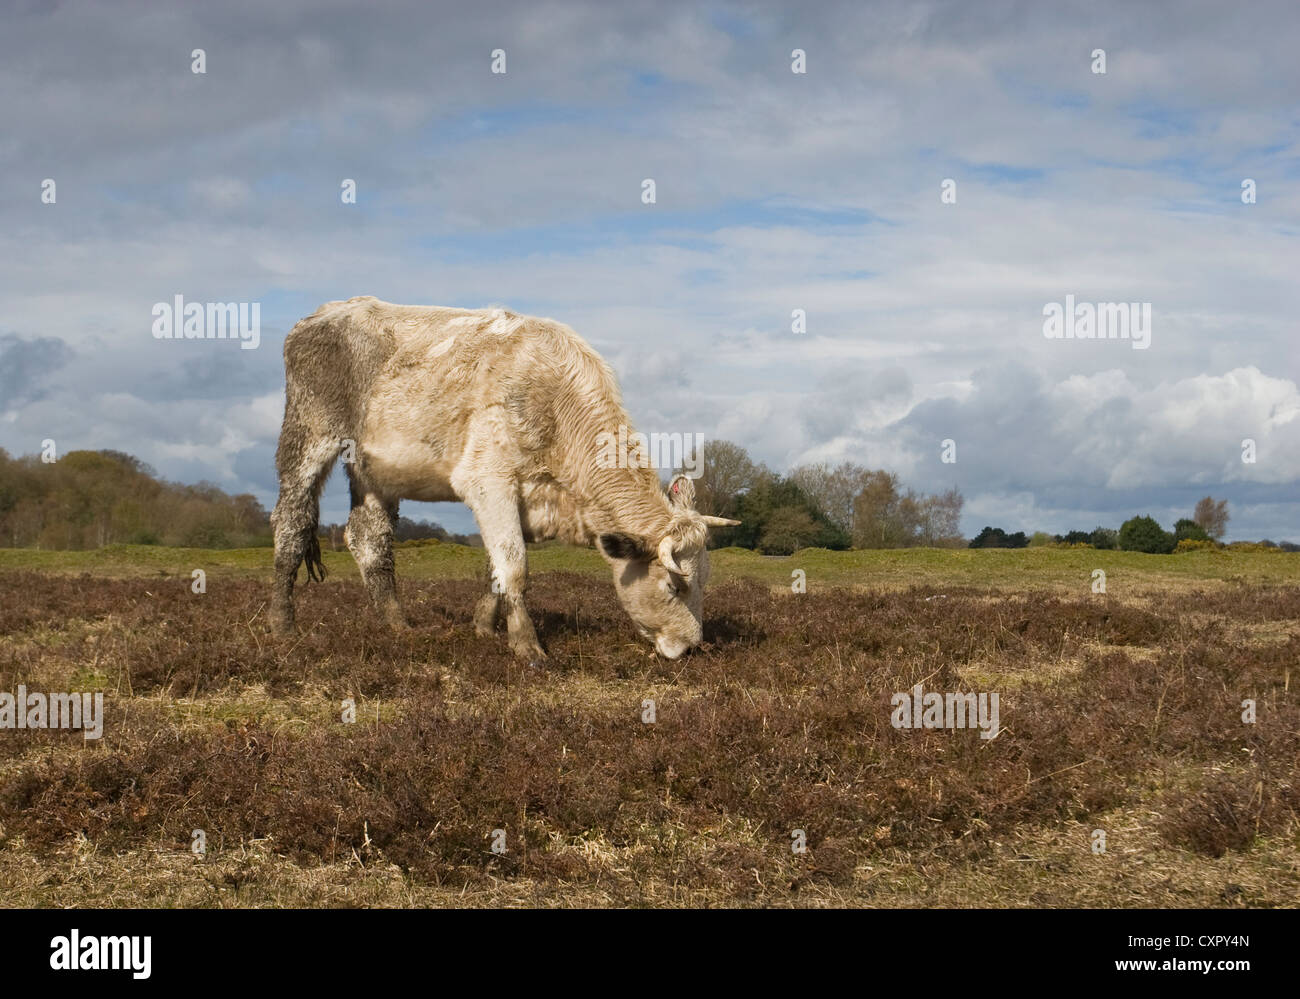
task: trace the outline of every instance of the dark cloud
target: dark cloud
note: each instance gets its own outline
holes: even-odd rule
[[[16,408],[21,404],[41,399],[47,390],[44,386],[55,372],[66,364],[73,354],[64,341],[56,337],[43,337],[24,339],[14,334],[0,334],[0,411]]]
[[[899,366],[876,368],[860,364],[849,364],[820,378],[801,410],[804,427],[811,441],[824,441],[858,431],[863,422],[876,422],[892,407],[896,409],[909,403],[912,397],[913,385],[905,370]]]
[[[275,466],[275,445],[271,443],[260,443],[240,450],[233,461],[234,472],[246,485],[248,489],[262,495],[275,494],[278,490],[278,481]]]

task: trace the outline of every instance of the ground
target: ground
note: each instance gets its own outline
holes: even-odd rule
[[[77,732],[0,731],[0,904],[23,906],[493,906],[1289,906],[1300,897],[1300,704],[1289,685],[1300,655],[1300,555],[1240,552],[1153,556],[1092,550],[805,552],[780,560],[732,550],[715,553],[703,649],[677,663],[658,660],[634,634],[597,554],[550,545],[533,552],[529,608],[552,658],[543,668],[515,663],[503,640],[475,637],[471,609],[486,585],[481,552],[449,544],[401,548],[397,565],[412,630],[395,636],[373,620],[349,555],[326,552],[327,582],[298,587],[299,635],[276,642],[264,628],[271,552],[119,547],[84,553],[0,550],[0,690],[106,691],[104,738],[87,742]],[[891,695],[919,683],[928,691],[999,692],[1001,732],[893,728]],[[206,593],[193,593],[192,570],[204,570]],[[204,830],[205,855],[190,852],[195,830]],[[342,721],[345,699],[355,702],[355,722]],[[801,568],[807,593],[791,588]]]

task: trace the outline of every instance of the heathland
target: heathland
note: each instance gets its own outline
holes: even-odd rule
[[[1091,549],[804,551],[779,559],[733,549],[714,552],[704,647],[678,663],[658,660],[632,630],[596,553],[549,545],[533,550],[529,607],[551,659],[540,667],[514,662],[502,637],[476,638],[470,614],[484,583],[483,551],[446,543],[399,548],[399,580],[412,629],[394,635],[371,616],[350,555],[326,551],[327,581],[298,587],[299,634],[277,642],[264,629],[271,551],[118,546],[82,552],[0,550],[0,690],[104,691],[104,736],[88,742],[78,732],[0,729],[0,899],[5,905],[455,905],[1278,906],[1300,898],[1300,704],[1289,685],[1300,655],[1300,555],[1214,550],[1163,556]],[[999,693],[1000,733],[984,740],[977,729],[902,729],[891,726],[891,697],[921,684],[926,691]]]

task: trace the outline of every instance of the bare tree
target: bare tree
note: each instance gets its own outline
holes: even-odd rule
[[[1215,501],[1212,497],[1206,496],[1197,503],[1194,511],[1193,520],[1214,539],[1218,540],[1222,538],[1225,533],[1229,517],[1226,500]]]
[[[852,463],[845,462],[833,467],[823,463],[799,466],[792,470],[789,476],[832,522],[847,532],[852,533],[854,521],[854,509],[856,498],[867,486],[873,473],[868,469]]]
[[[914,493],[900,494],[898,476],[884,471],[869,472],[864,488],[855,499],[853,531],[853,546],[863,548],[889,548],[906,547],[913,542],[920,517],[919,505]]]
[[[753,486],[766,470],[752,461],[744,448],[729,441],[717,440],[705,442],[701,476],[695,480],[695,505],[700,512],[720,516],[728,516],[736,494]]]
[[[919,542],[928,547],[965,547],[965,540],[960,533],[960,516],[965,500],[955,487],[942,493],[925,497],[921,504],[922,521]]]
[[[854,547],[863,548],[891,548],[916,546],[945,547],[963,546],[965,541],[960,532],[960,518],[964,500],[956,487],[935,495],[919,494],[910,489],[902,491],[897,475],[883,471],[865,471],[863,488],[855,495],[852,534]]]

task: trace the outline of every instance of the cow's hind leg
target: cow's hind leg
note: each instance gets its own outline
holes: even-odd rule
[[[546,654],[539,643],[524,602],[527,573],[527,555],[520,518],[517,493],[508,482],[490,482],[478,485],[465,494],[465,501],[476,517],[489,559],[492,579],[492,592],[478,603],[475,615],[476,630],[481,634],[491,631],[498,614],[504,613],[507,625],[509,646],[517,657],[531,661],[545,660]]]
[[[274,534],[274,582],[269,618],[273,630],[280,634],[290,631],[294,622],[293,592],[298,568],[306,561],[308,577],[318,581],[324,578],[325,572],[319,545],[319,494],[341,447],[338,441],[322,440],[307,442],[300,426],[286,421],[277,452],[277,465],[280,481],[279,497],[271,518]]]
[[[397,513],[397,503],[386,504],[373,494],[368,494],[361,500],[354,492],[353,505],[344,536],[345,540],[357,563],[371,600],[394,630],[404,630],[407,625],[397,597],[393,548],[394,529]]]
[[[499,594],[494,591],[487,594],[477,603],[474,615],[475,631],[481,637],[489,637],[494,633],[502,618],[502,602]]]

